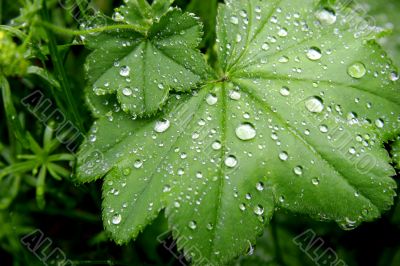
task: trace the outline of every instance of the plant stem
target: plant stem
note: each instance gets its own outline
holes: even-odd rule
[[[10,137],[15,136],[20,143],[26,148],[28,148],[31,146],[27,140],[26,135],[18,118],[16,110],[12,101],[12,97],[9,84],[6,78],[0,73],[0,86],[3,100],[4,108],[6,115],[9,131]]]
[[[61,58],[58,52],[57,44],[53,35],[47,30],[47,34],[49,43],[49,49],[51,56],[51,58],[55,68],[55,70],[60,80],[60,84],[62,88],[62,91],[69,107],[71,111],[72,116],[74,120],[75,124],[81,132],[84,132],[83,122],[79,113],[77,105],[73,97],[71,89],[72,88],[68,80]],[[43,7],[41,11],[42,18],[48,23],[49,19],[48,11],[46,5],[46,1],[43,2]]]
[[[135,26],[136,25],[125,24],[121,24],[105,26],[90,29],[84,30],[73,30],[57,26],[53,24],[49,23],[45,21],[40,21],[39,24],[56,33],[67,35],[75,35],[73,36],[82,35],[87,35],[95,33],[99,33],[107,31],[120,30],[130,30],[138,32],[144,31],[145,29],[146,28]]]
[[[277,232],[277,228],[276,219],[274,215],[270,222],[272,239],[273,240],[275,252],[275,260],[278,265],[281,266],[285,265],[284,261],[283,261],[279,243]]]

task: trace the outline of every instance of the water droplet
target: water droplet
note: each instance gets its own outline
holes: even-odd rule
[[[115,12],[112,16],[112,19],[115,21],[119,22],[124,20],[124,16],[120,13],[119,12]]]
[[[236,37],[236,42],[238,43],[242,41],[242,36],[239,34],[237,34]]]
[[[216,141],[212,143],[212,148],[215,150],[220,150],[222,146],[220,142],[218,141]]]
[[[280,89],[280,93],[282,96],[286,96],[290,95],[290,89],[287,87],[283,87]]]
[[[318,186],[320,182],[318,178],[314,178],[313,180],[312,178],[312,184],[317,186],[317,184]]]
[[[122,92],[123,94],[123,95],[127,96],[131,96],[132,94],[132,90],[129,88],[124,88]]]
[[[242,202],[239,206],[239,208],[241,211],[245,211],[246,207],[247,206],[243,203]]]
[[[322,57],[322,53],[320,49],[316,47],[312,47],[307,51],[307,55],[308,59],[312,60],[313,61],[318,60]]]
[[[164,193],[169,192],[171,191],[171,187],[169,185],[165,185],[163,188],[163,191]]]
[[[241,95],[238,91],[232,90],[229,92],[229,97],[233,100],[239,100],[241,97]]]
[[[261,50],[268,51],[269,50],[270,46],[268,43],[264,43],[261,48],[263,49]]]
[[[256,189],[259,191],[263,191],[264,189],[264,184],[262,182],[258,182],[256,185]]]
[[[164,89],[164,85],[161,83],[159,83],[158,86],[159,89],[162,90]]]
[[[319,113],[323,111],[324,110],[324,106],[323,101],[320,97],[315,96],[308,98],[305,102],[305,106],[307,109],[309,111],[313,113]]]
[[[257,215],[262,215],[264,212],[264,208],[260,205],[258,205],[254,207],[254,213]]]
[[[137,169],[141,168],[143,165],[143,161],[139,160],[136,160],[134,163],[134,167]]]
[[[325,133],[329,132],[328,131],[328,127],[325,125],[320,125],[319,130],[320,128],[320,132]]]
[[[279,159],[283,161],[286,161],[288,158],[288,153],[284,151],[279,154]]]
[[[207,99],[206,97],[206,102],[210,105],[215,105],[217,103],[218,99],[216,95],[214,94],[208,94]]]
[[[325,23],[329,25],[336,23],[337,17],[334,11],[326,8],[325,8],[316,12],[315,15],[317,18],[321,23]]]
[[[399,80],[399,74],[398,73],[393,71],[392,73],[391,71],[389,78],[390,76],[390,80],[395,81]]]
[[[235,156],[231,155],[229,155],[225,160],[225,164],[227,167],[232,168],[236,166],[237,164],[237,160]]]
[[[282,37],[286,37],[288,34],[287,29],[283,28],[281,28],[280,30],[279,28],[278,35],[278,36]]]
[[[158,133],[162,133],[166,131],[170,126],[170,121],[166,119],[162,119],[162,120],[157,121],[155,124],[154,130]]]
[[[197,227],[197,223],[195,221],[191,221],[188,223],[188,227],[193,230],[195,230]]]
[[[125,77],[129,76],[130,72],[130,67],[128,66],[122,66],[120,70],[120,75],[124,77]]]
[[[295,174],[299,176],[303,174],[303,168],[300,166],[296,166],[293,170]]]
[[[120,223],[122,219],[122,216],[119,214],[115,214],[112,218],[112,223],[115,225],[121,224]]]
[[[278,200],[279,200],[279,202],[283,203],[285,201],[285,197],[284,196],[280,196]]]
[[[230,18],[230,22],[233,24],[237,25],[239,23],[239,19],[235,16],[233,16]]]
[[[350,76],[354,78],[359,79],[365,76],[366,72],[366,68],[364,64],[360,62],[356,62],[348,67],[347,72]]]
[[[237,137],[242,140],[250,140],[256,137],[256,131],[253,125],[249,123],[243,123],[236,128],[235,132]]]
[[[131,172],[131,168],[127,167],[128,168],[123,169],[123,175],[128,176]]]
[[[376,122],[375,123],[376,127],[381,128],[385,127],[384,126],[384,121],[382,119],[378,119],[374,121]]]

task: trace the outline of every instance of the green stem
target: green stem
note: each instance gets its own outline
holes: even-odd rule
[[[283,260],[278,238],[277,229],[276,219],[274,216],[271,220],[270,225],[272,238],[274,246],[275,252],[275,262],[280,266],[286,265],[285,264]]]
[[[47,22],[45,21],[40,21],[39,24],[56,33],[67,35],[71,35],[75,36],[80,35],[86,35],[108,31],[119,30],[130,30],[138,32],[141,32],[145,30],[145,28],[133,25],[127,24],[121,24],[104,26],[85,30],[74,30],[61,27],[55,25]]]
[[[48,30],[47,33],[49,44],[49,49],[51,56],[52,61],[54,65],[56,73],[57,73],[60,80],[60,84],[63,90],[64,96],[71,111],[72,116],[76,125],[81,132],[84,132],[83,122],[78,110],[79,110],[72,94],[71,86],[70,84],[63,65],[60,55],[59,56],[57,45],[54,37]],[[41,11],[42,18],[48,23],[49,19],[48,11],[46,5],[46,1],[43,1],[43,7]]]
[[[12,97],[10,89],[10,86],[6,77],[0,74],[0,86],[2,94],[3,102],[5,111],[11,140],[13,134],[18,140],[25,148],[29,148],[31,146],[27,140],[26,135],[18,118],[16,110],[12,101]]]

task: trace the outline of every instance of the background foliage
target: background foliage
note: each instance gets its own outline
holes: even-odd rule
[[[20,243],[20,238],[38,228],[77,265],[181,265],[180,261],[156,239],[167,230],[167,224],[162,215],[133,242],[125,246],[119,246],[108,240],[101,219],[101,182],[79,186],[72,183],[73,158],[69,157],[66,147],[59,144],[40,121],[21,104],[21,100],[33,90],[39,89],[65,113],[82,130],[87,131],[93,122],[83,99],[84,77],[84,61],[89,52],[82,47],[80,38],[67,35],[56,35],[42,26],[40,20],[67,28],[76,28],[80,25],[74,17],[90,16],[90,12],[80,12],[89,9],[84,1],[64,1],[66,8],[62,8],[57,0],[45,1],[46,9],[42,8],[40,0],[0,1],[0,24],[11,25],[18,30],[15,35],[5,34],[6,30],[0,29],[0,70],[9,75],[9,94],[4,90],[1,99],[0,120],[0,265],[43,265],[41,261]],[[395,205],[380,220],[364,224],[352,231],[343,231],[335,224],[312,221],[308,218],[279,211],[259,239],[254,251],[250,247],[249,255],[238,258],[232,265],[315,265],[293,242],[293,238],[308,229],[313,229],[325,242],[325,247],[331,247],[349,265],[400,265],[400,212],[399,197]],[[379,26],[390,30],[391,34],[383,37],[380,42],[400,67],[400,2],[396,0],[384,1],[361,0],[354,5],[367,10]],[[207,52],[209,63],[215,62],[215,55],[212,49],[215,38],[215,21],[217,0],[177,0],[177,5],[200,16],[204,24],[205,36],[201,44],[202,51]],[[111,16],[113,8],[120,5],[122,1],[96,0],[90,5]],[[20,142],[15,138],[18,134],[29,143]],[[173,240],[167,237],[165,241],[169,245]],[[51,157],[57,159],[50,162],[47,158]],[[28,34],[19,38],[20,33]],[[6,86],[3,80],[1,86]]]

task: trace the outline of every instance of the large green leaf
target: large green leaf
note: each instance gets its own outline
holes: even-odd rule
[[[127,5],[120,8],[113,16],[116,22],[106,18],[96,20],[86,27],[100,27],[106,25],[111,29],[93,36],[88,36],[85,40],[85,45],[90,49],[94,50],[87,59],[86,66],[89,85],[97,95],[116,93],[123,110],[133,115],[147,115],[155,113],[167,100],[170,90],[181,91],[188,91],[207,76],[207,67],[202,55],[196,48],[201,40],[202,30],[197,18],[187,13],[183,13],[177,9],[172,9],[165,14],[161,16],[162,12],[166,12],[165,7],[167,1],[157,1],[153,3],[152,9],[145,0],[140,1],[127,1]],[[117,27],[131,25],[140,30],[142,26],[145,32],[136,32],[131,29]],[[149,7],[148,13],[144,11],[137,6],[139,2]],[[149,16],[162,17],[158,20],[150,20]]]
[[[119,110],[118,105],[111,97],[100,98],[89,94],[90,104],[98,119],[79,154],[78,165],[79,180],[85,182],[104,177],[103,198],[103,217],[106,228],[117,242],[124,243],[133,238],[165,208],[174,237],[194,263],[221,265],[249,249],[277,206],[323,220],[334,220],[345,229],[353,228],[362,222],[376,218],[393,204],[395,182],[391,177],[394,173],[388,153],[383,147],[383,143],[399,135],[400,96],[394,68],[381,48],[367,36],[357,32],[339,10],[326,9],[313,0],[298,1],[280,0],[271,1],[249,0],[228,1],[219,7],[217,34],[221,79],[208,82],[191,95],[174,94],[162,114],[150,120],[135,120]]]

